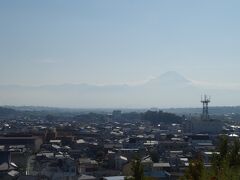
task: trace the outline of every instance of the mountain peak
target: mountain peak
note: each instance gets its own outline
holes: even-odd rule
[[[156,78],[150,81],[153,83],[155,83],[160,84],[158,83],[165,84],[188,84],[191,82],[183,76],[177,72],[173,71],[169,71]]]
[[[165,80],[163,81],[178,82],[183,82],[181,83],[185,82],[186,83],[191,82],[189,80],[184,77],[184,76],[179,73],[175,71],[169,71],[161,75],[158,79],[161,79],[162,81]]]

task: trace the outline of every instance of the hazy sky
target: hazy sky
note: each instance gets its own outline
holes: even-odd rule
[[[17,84],[30,85],[76,83],[113,83],[136,82],[142,81],[152,77],[158,76],[167,71],[176,71],[191,79],[202,81],[219,82],[226,83],[231,82],[240,83],[240,50],[240,0],[223,1],[219,0],[160,0],[152,1],[131,0],[127,1],[121,0],[100,0],[78,0],[74,1],[48,0],[34,1],[0,0],[0,84]]]

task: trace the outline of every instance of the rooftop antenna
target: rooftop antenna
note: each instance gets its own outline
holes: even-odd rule
[[[201,103],[203,104],[202,117],[201,115],[202,120],[209,120],[209,116],[208,105],[211,101],[210,100],[210,96],[204,95],[205,96],[201,97]]]

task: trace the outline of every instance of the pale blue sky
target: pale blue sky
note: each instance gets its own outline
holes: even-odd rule
[[[158,76],[167,71],[176,71],[191,79],[205,81],[226,83],[231,82],[240,83],[240,50],[240,0],[225,1],[217,0],[153,0],[149,1],[133,0],[126,1],[122,0],[111,0],[107,1],[101,0],[78,0],[74,1],[48,0],[34,1],[0,0],[0,84],[41,85],[46,84],[81,83],[125,83],[138,82],[154,76]]]

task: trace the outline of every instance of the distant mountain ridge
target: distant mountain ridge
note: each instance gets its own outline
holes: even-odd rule
[[[238,90],[212,89],[197,86],[194,82],[186,78],[177,72],[172,71],[164,74],[156,78],[154,78],[144,83],[135,85],[121,84],[109,85],[79,84],[46,85],[40,86],[3,85],[0,85],[0,105],[12,105],[23,106],[27,105],[59,107],[92,108],[117,108],[124,107],[129,108],[170,107],[184,107],[199,106],[199,100],[202,94],[206,93],[214,97],[215,105],[240,105],[240,94]]]

